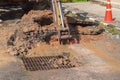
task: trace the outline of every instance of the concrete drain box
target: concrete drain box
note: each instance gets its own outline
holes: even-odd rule
[[[69,59],[65,59],[61,56],[43,56],[39,57],[30,57],[22,58],[23,63],[26,69],[26,70],[30,71],[45,70],[60,69],[64,69],[76,67],[74,66],[76,65],[72,65],[70,60]]]

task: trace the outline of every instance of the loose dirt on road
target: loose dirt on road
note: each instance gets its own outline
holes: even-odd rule
[[[83,43],[84,46],[91,50],[95,52],[95,54],[103,59],[111,64],[112,64],[113,68],[118,71],[119,70],[120,72],[120,67],[119,69],[120,65],[120,61],[106,54],[106,53],[99,49],[99,47],[96,47],[90,43],[86,42],[87,43]]]
[[[107,43],[109,42],[106,43],[106,40],[109,39],[107,35],[103,33],[98,35],[83,35],[79,34],[79,36],[80,44],[77,44],[77,46],[72,45],[49,45],[43,42],[36,42],[38,38],[32,38],[35,37],[34,35],[38,34],[39,27],[38,23],[40,22],[34,23],[33,24],[34,20],[32,19],[35,19],[35,21],[39,21],[41,19],[39,15],[43,15],[48,18],[45,18],[45,20],[51,19],[52,13],[51,11],[31,11],[27,14],[29,15],[24,15],[24,17],[22,19],[18,20],[8,21],[1,24],[0,29],[1,30],[0,35],[0,71],[0,79],[3,80],[10,80],[6,78],[10,78],[12,80],[29,80],[27,79],[34,80],[46,80],[55,79],[53,78],[60,80],[75,80],[77,79],[82,80],[80,79],[87,80],[107,80],[109,77],[110,79],[109,80],[112,80],[111,76],[112,78],[113,76],[113,80],[116,80],[114,79],[118,80],[119,76],[118,77],[119,73],[120,62],[116,58],[112,56],[110,56],[115,54],[115,52],[108,54],[109,53],[108,48],[115,50],[119,50],[117,52],[120,50],[118,46],[117,48],[116,45],[111,42]],[[81,62],[81,65],[82,66],[71,69],[65,70],[41,71],[31,72],[25,71],[25,69],[20,67],[24,65],[21,63],[21,59],[16,58],[15,56],[11,56],[11,54],[14,54],[14,49],[19,52],[21,49],[24,53],[27,45],[27,50],[29,47],[30,49],[27,55],[26,53],[25,56],[25,57],[45,56],[60,55],[64,52],[70,53],[71,58],[74,58]],[[16,30],[20,30],[20,32],[14,37],[18,37],[15,42],[13,46],[9,46],[8,48],[7,42],[11,36]],[[50,22],[48,22],[47,25],[42,24],[43,28],[42,26],[43,30],[49,29],[54,29],[54,24]],[[103,44],[105,43],[107,45],[105,49],[107,51],[102,51],[103,48],[99,45],[98,46],[98,42],[100,42]],[[79,27],[80,31],[82,27],[80,25]],[[26,40],[22,41],[23,37],[24,39],[26,38]],[[22,44],[27,44],[25,45],[24,45],[21,47]],[[44,14],[42,14],[38,13],[41,12]],[[46,14],[45,14],[42,12],[46,12]],[[32,39],[34,41],[29,41]],[[72,27],[74,29],[75,27],[76,26]],[[14,48],[17,47],[17,50]],[[117,70],[118,70],[118,72],[114,71]],[[30,39],[27,40],[27,37],[28,38]],[[20,57],[24,57],[24,56],[20,56]],[[46,28],[45,29],[44,27],[46,26]],[[39,17],[37,16],[38,14],[39,16]],[[32,44],[32,48],[30,48],[31,47]],[[16,70],[14,69],[15,67],[16,69]],[[23,34],[26,33],[28,34]],[[14,74],[15,76],[12,75]],[[36,31],[37,29],[37,33]],[[111,68],[112,66],[112,70]]]
[[[120,63],[119,59],[118,59],[114,57],[113,56],[117,54],[119,54],[120,49],[119,48],[118,46],[120,42],[117,40],[116,39],[116,43],[118,43],[118,45],[114,45],[116,44],[112,43],[112,39],[114,38],[110,38],[110,36],[105,33],[103,33],[99,35],[81,35],[81,42],[80,40],[81,43],[79,44],[82,44],[87,48],[95,52],[96,55],[100,57],[104,60],[111,64],[115,70],[119,70],[120,72],[119,66],[120,68]],[[99,42],[105,46],[104,49],[103,47],[96,43]],[[109,54],[109,50],[110,48],[112,52],[110,53]],[[116,50],[117,53],[115,53]]]

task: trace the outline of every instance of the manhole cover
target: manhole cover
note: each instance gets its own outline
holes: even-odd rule
[[[60,56],[43,56],[41,57],[30,57],[22,58],[22,60],[26,69],[26,70],[31,71],[44,70],[59,69],[65,69],[75,67],[75,65],[72,65],[70,60],[68,59],[61,58]]]

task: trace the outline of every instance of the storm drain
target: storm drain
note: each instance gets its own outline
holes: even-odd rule
[[[62,57],[58,56],[44,56],[40,57],[32,57],[22,58],[23,63],[26,69],[26,70],[30,71],[45,70],[60,69],[66,69],[75,67],[75,65],[73,65],[69,62],[71,61],[67,59],[68,60],[64,60]],[[62,62],[65,61],[64,63]]]

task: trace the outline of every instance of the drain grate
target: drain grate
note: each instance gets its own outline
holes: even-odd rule
[[[58,60],[58,62],[60,58],[61,60],[60,56],[42,56],[40,57],[30,57],[22,58],[22,60],[26,69],[26,70],[31,71],[44,70],[58,69],[63,69],[72,68],[76,66],[69,63],[70,64],[58,64],[54,63]]]

